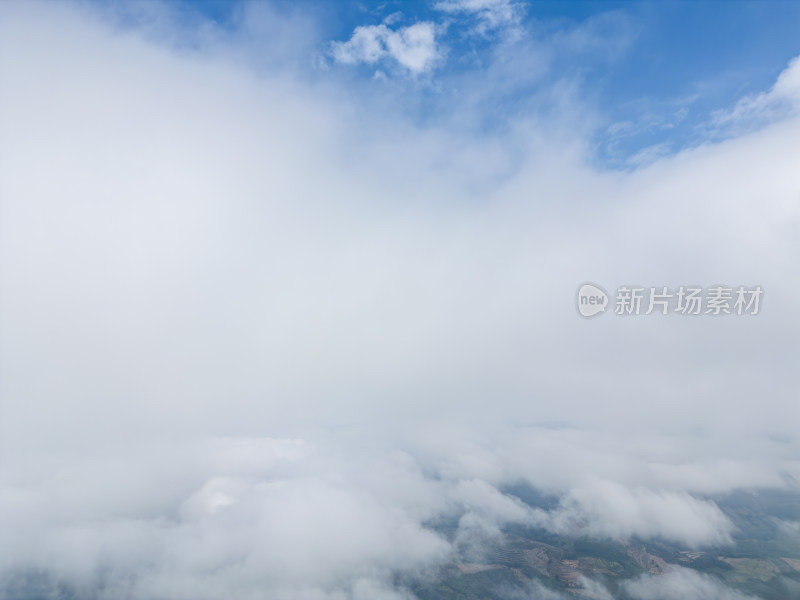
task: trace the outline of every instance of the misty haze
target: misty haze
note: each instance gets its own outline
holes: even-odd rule
[[[0,5],[0,600],[793,600],[800,596],[800,8],[798,2],[527,2],[512,0],[341,1],[303,0],[1,0]]]

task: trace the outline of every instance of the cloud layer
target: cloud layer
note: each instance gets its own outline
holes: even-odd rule
[[[620,539],[657,536],[695,547],[727,543],[734,529],[709,496],[735,489],[800,482],[796,404],[800,286],[793,274],[800,245],[800,186],[796,174],[800,121],[795,114],[745,136],[672,156],[632,173],[599,172],[587,166],[585,140],[576,139],[568,107],[556,125],[534,115],[516,120],[513,132],[478,135],[453,126],[424,126],[353,98],[335,77],[324,80],[240,57],[249,47],[218,32],[193,49],[115,26],[85,6],[7,3],[0,19],[0,356],[0,530],[5,531],[0,564],[6,587],[43,586],[52,596],[63,582],[87,597],[218,598],[233,589],[238,598],[405,598],[400,576],[428,577],[438,566],[480,546],[511,522]],[[763,313],[754,318],[602,317],[588,323],[576,315],[574,293],[589,279],[603,285],[759,284],[765,289]],[[433,24],[364,26],[332,49],[339,63],[395,61],[412,73],[428,73],[438,57]],[[628,584],[634,598],[671,597],[684,588],[710,590],[714,583],[680,571],[661,579]],[[795,61],[767,94],[733,107],[729,120],[779,99],[796,103]],[[501,490],[522,480],[561,499],[554,510],[534,509]],[[500,20],[510,3],[446,5]],[[448,541],[428,523],[447,517],[459,522],[455,537]]]

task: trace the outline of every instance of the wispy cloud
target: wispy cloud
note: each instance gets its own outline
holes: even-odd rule
[[[525,8],[523,4],[514,0],[440,0],[433,5],[435,9],[447,13],[471,16],[477,20],[474,30],[479,34],[484,35],[495,30],[514,26],[519,23],[525,12]]]
[[[688,600],[756,600],[755,596],[741,593],[731,589],[714,577],[683,568],[676,567],[669,573],[659,576],[645,575],[624,585],[625,590],[634,600],[671,600],[675,598],[680,598]]]
[[[733,108],[716,110],[713,114],[710,125],[714,128],[721,129],[727,128],[736,131],[746,130],[780,118],[784,118],[796,114],[800,105],[800,58],[795,58],[789,64],[769,91],[745,97],[738,101]]]
[[[391,59],[403,67],[409,72],[416,75],[430,71],[440,57],[436,42],[436,28],[432,22],[420,22],[409,26],[392,29],[385,24],[357,27],[347,42],[332,42],[332,55],[336,61],[345,64],[356,64],[360,63],[375,64],[386,59]]]

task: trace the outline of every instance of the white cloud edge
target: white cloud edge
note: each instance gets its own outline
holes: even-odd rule
[[[386,24],[356,27],[348,42],[331,42],[331,53],[335,61],[344,64],[375,64],[385,59],[391,59],[413,75],[420,75],[431,71],[441,56],[436,40],[436,26],[431,22],[424,21],[393,29]]]

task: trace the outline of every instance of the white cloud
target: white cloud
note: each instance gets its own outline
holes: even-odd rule
[[[644,165],[650,164],[662,157],[669,155],[671,148],[669,143],[659,143],[654,145],[643,148],[625,161],[630,165],[637,167]]]
[[[430,22],[420,22],[409,26],[392,29],[384,24],[373,26],[361,26],[356,28],[348,42],[332,42],[332,55],[337,62],[348,64],[364,63],[373,64],[390,57],[413,74],[420,74],[431,70],[440,56],[436,42],[435,25]]]
[[[623,585],[625,590],[634,600],[670,600],[677,598],[688,600],[755,600],[754,596],[743,594],[729,588],[713,577],[684,568],[676,567],[670,572],[660,576],[644,575]]]
[[[434,8],[443,12],[456,14],[460,13],[474,16],[479,20],[475,31],[481,34],[485,34],[496,29],[508,27],[518,24],[524,14],[524,6],[519,2],[511,0],[442,0],[435,3]]]
[[[578,580],[582,588],[581,593],[582,596],[591,600],[615,600],[609,591],[600,583],[581,575]]]
[[[732,128],[734,132],[767,122],[797,114],[800,103],[800,57],[795,57],[789,64],[769,91],[747,96],[738,101],[732,109],[722,109],[715,112],[712,116],[712,125],[718,128]]]
[[[626,539],[632,536],[666,538],[694,547],[705,545],[722,545],[730,543],[733,525],[713,502],[697,500],[686,493],[662,492],[655,490],[631,488],[608,481],[599,481],[590,486],[572,489],[564,503],[564,507],[553,515],[553,529],[566,533],[586,533],[597,536]]]
[[[798,333],[796,262],[800,239],[796,169],[800,123],[794,118],[742,138],[680,154],[629,174],[596,173],[581,163],[582,143],[533,115],[517,121],[508,137],[476,137],[444,125],[426,129],[369,107],[351,114],[344,90],[309,84],[281,70],[243,68],[236,52],[218,46],[178,51],[112,28],[70,4],[0,3],[0,331],[0,412],[0,569],[8,579],[27,568],[116,597],[219,598],[234,588],[239,598],[399,598],[395,575],[422,572],[450,559],[453,547],[424,525],[442,515],[463,517],[459,543],[496,532],[506,522],[520,522],[618,537],[658,535],[692,544],[726,541],[731,525],[703,495],[759,485],[780,485],[784,474],[799,476],[795,371]],[[766,289],[763,315],[749,319],[578,319],[573,305],[575,286],[589,277],[610,288],[617,284],[758,283]],[[433,31],[383,28],[336,47],[353,61],[397,60],[413,73],[432,68]],[[564,499],[552,513],[532,510],[498,490],[522,479]]]
[[[335,589],[350,590],[348,597],[358,597],[361,589],[376,589],[392,598],[391,578],[396,573],[427,569],[448,558],[449,544],[422,526],[410,500],[414,489],[426,486],[422,479],[405,479],[409,503],[405,506],[401,495],[377,496],[369,489],[373,479],[380,479],[381,472],[351,470],[349,465],[318,454],[277,458],[256,476],[231,475],[251,469],[252,456],[241,456],[241,464],[234,464],[228,451],[213,440],[193,445],[193,456],[211,455],[199,464],[206,473],[186,473],[186,461],[170,455],[172,476],[184,490],[172,499],[160,489],[152,461],[148,472],[149,478],[139,482],[143,493],[162,498],[154,512],[134,506],[126,510],[108,489],[131,477],[129,471],[157,457],[140,455],[140,447],[119,453],[108,464],[92,465],[97,458],[71,464],[72,475],[50,484],[42,498],[21,488],[0,487],[0,519],[6,544],[15,549],[14,555],[0,554],[0,570],[9,575],[22,568],[37,568],[80,589],[105,588],[107,598],[121,593],[124,585],[133,597],[214,598],[236,589],[242,598],[258,597],[266,588],[275,597],[298,598],[310,595],[322,598],[336,597]],[[383,459],[379,465],[393,477],[403,477],[402,466]],[[71,506],[73,500],[91,492],[90,507]],[[247,442],[273,448],[289,443],[265,439]]]

